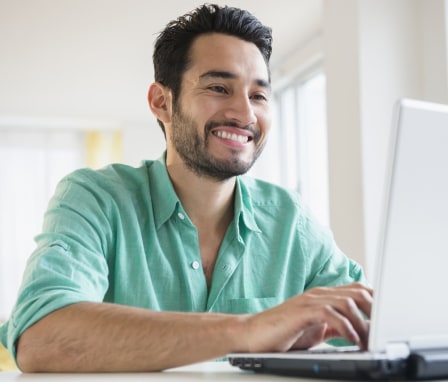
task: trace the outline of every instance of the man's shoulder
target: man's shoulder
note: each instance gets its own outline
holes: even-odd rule
[[[138,167],[134,167],[124,164],[114,163],[99,169],[83,168],[78,169],[69,174],[62,179],[61,183],[65,182],[78,184],[83,186],[92,187],[108,188],[112,187],[127,188],[132,188],[139,187],[139,185],[147,180],[147,168],[145,163]]]
[[[70,205],[76,205],[77,210],[92,211],[99,206],[105,210],[125,209],[130,210],[137,205],[144,209],[148,202],[150,195],[148,188],[148,171],[145,162],[139,167],[134,167],[122,164],[111,164],[99,169],[84,168],[78,169],[67,175],[60,181],[50,202],[49,208]]]
[[[240,182],[242,187],[251,199],[253,204],[258,205],[268,204],[277,205],[293,204],[299,207],[300,203],[300,195],[295,191],[273,183],[248,176],[240,176]]]

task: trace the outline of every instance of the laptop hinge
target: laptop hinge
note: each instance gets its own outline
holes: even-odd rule
[[[410,349],[408,344],[404,342],[391,342],[386,345],[386,353],[388,357],[389,358],[393,359],[400,358],[407,358],[410,354]]]

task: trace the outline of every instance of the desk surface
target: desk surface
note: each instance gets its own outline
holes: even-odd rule
[[[310,382],[328,382],[328,380],[284,377],[265,374],[257,374],[250,372],[242,371],[232,366],[226,362],[206,362],[168,370],[163,372],[149,373],[125,373],[71,374],[24,374],[18,371],[12,372],[0,372],[0,382],[74,382],[78,381],[87,382],[125,381],[136,382],[163,382],[170,381],[181,382],[186,381],[190,382],[207,381],[229,382],[242,381],[281,382],[297,381]]]
[[[133,382],[140,381],[150,382],[167,381],[174,381],[178,382],[187,381],[205,381],[234,382],[238,380],[247,381],[289,381],[291,378],[276,376],[256,374],[239,370],[226,362],[206,362],[173,369],[162,372],[154,373],[124,373],[102,374],[23,374],[19,372],[0,372],[0,382],[57,382],[68,381],[72,382],[79,381],[87,382],[110,381],[129,381]]]

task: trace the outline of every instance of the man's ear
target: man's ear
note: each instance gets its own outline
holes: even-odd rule
[[[170,90],[161,84],[157,82],[150,85],[148,92],[148,100],[149,106],[152,112],[156,118],[164,123],[171,123],[172,107],[172,94]]]

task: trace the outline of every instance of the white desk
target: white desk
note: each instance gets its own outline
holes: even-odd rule
[[[196,382],[201,381],[236,382],[237,381],[290,381],[292,378],[278,376],[264,375],[241,371],[237,368],[231,366],[226,362],[206,362],[173,369],[162,372],[154,373],[122,373],[100,374],[23,374],[19,372],[0,372],[0,382],[73,382],[77,381],[90,382],[96,382],[100,381],[107,382],[112,381],[129,382],[162,382],[171,381],[175,382],[192,381]],[[315,378],[312,382],[318,382]]]
[[[208,381],[227,382],[244,381],[279,382],[301,381],[304,382],[328,382],[328,380],[309,379],[269,375],[242,371],[237,368],[231,366],[226,362],[206,362],[173,369],[162,372],[150,373],[114,373],[82,374],[23,374],[19,372],[0,372],[0,382],[75,382],[79,381],[86,382],[119,382],[164,382],[168,381],[177,382],[193,382]]]

